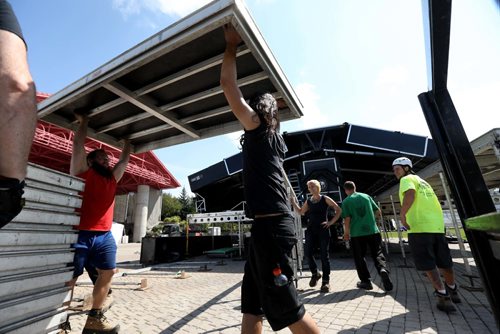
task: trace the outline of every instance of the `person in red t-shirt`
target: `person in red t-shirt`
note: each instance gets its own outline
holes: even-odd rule
[[[83,272],[84,266],[91,266],[96,268],[98,272],[98,277],[93,290],[93,304],[88,316],[84,329],[82,333],[117,333],[120,325],[112,326],[103,315],[103,306],[111,284],[112,278],[116,270],[116,243],[111,233],[114,205],[114,201],[117,184],[124,174],[129,159],[131,147],[129,141],[125,140],[123,150],[119,161],[110,169],[108,156],[105,151],[101,149],[95,150],[86,155],[84,145],[87,134],[88,116],[75,114],[79,124],[73,140],[73,151],[70,168],[70,174],[85,179],[85,186],[82,196],[82,203],[80,219],[78,240],[75,245],[74,278],[70,284],[74,285],[77,279]]]

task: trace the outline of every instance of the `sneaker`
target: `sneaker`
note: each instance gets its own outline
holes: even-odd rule
[[[311,287],[315,287],[316,286],[318,281],[322,276],[320,273],[315,273],[317,274],[313,274],[309,282],[309,286]]]
[[[452,312],[456,311],[456,309],[452,302],[449,294],[442,294],[435,290],[434,295],[436,296],[437,300],[437,308],[442,311],[445,312]]]
[[[115,334],[119,332],[119,325],[113,326],[106,318],[101,310],[91,310],[87,318],[82,334]]]
[[[447,292],[450,296],[451,299],[453,303],[461,303],[461,300],[458,294],[458,287],[455,283],[455,287],[456,288],[452,289],[445,283],[445,287]]]
[[[329,283],[323,282],[321,288],[320,287],[320,292],[324,293],[328,293],[330,290],[330,288]]]
[[[389,274],[386,269],[382,269],[380,272],[380,274],[382,281],[384,289],[387,292],[391,291],[393,288],[393,284],[389,276]]]
[[[357,287],[361,289],[370,290],[374,289],[373,288],[373,286],[371,282],[369,281],[361,281],[357,282]]]

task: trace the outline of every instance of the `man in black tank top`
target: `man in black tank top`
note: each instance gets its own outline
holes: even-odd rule
[[[316,286],[318,280],[322,278],[322,283],[320,291],[325,293],[330,291],[329,280],[330,282],[330,267],[329,254],[330,232],[329,227],[339,219],[342,211],[336,202],[329,197],[321,195],[321,186],[318,180],[309,180],[307,183],[308,189],[312,196],[306,201],[302,207],[299,207],[295,198],[292,201],[294,208],[302,215],[308,212],[309,218],[309,225],[306,231],[305,256],[308,262],[312,277],[309,284],[312,287]],[[318,268],[314,256],[314,251],[319,247],[320,251],[323,275],[318,272]],[[335,215],[329,222],[328,217],[328,208],[330,207],[335,210]]]
[[[273,96],[268,93],[258,95],[247,103],[237,85],[236,56],[237,46],[243,41],[233,26],[227,24],[224,28],[226,48],[221,69],[220,84],[233,113],[243,126],[245,135],[241,139],[243,151],[243,181],[245,197],[250,216],[254,218],[242,286],[242,333],[262,333],[264,315],[275,332],[287,327],[294,333],[320,333],[319,329],[300,301],[293,280],[293,273],[291,251],[297,240],[294,229],[294,220],[290,213],[283,176],[281,172],[286,147],[280,134],[277,103]]]

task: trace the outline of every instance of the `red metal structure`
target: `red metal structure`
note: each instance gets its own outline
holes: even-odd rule
[[[30,162],[37,164],[66,173],[69,173],[70,159],[72,151],[73,132],[39,120],[37,126],[29,158]],[[167,189],[179,187],[179,183],[175,178],[159,160],[153,152],[149,151],[138,154],[132,154],[124,176],[118,185],[117,193],[122,194],[130,192],[137,192],[137,185],[148,185],[156,189]],[[110,158],[110,164],[113,165],[118,161],[121,150],[92,139],[87,139],[85,146],[87,152],[99,148],[104,149]],[[37,102],[40,102],[50,95],[37,92]]]

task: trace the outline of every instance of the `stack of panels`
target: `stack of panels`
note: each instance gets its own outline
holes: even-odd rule
[[[74,249],[70,246],[77,241],[77,234],[74,228],[79,222],[79,216],[74,210],[81,207],[81,198],[78,193],[84,189],[84,182],[80,179],[36,165],[29,165],[25,191],[26,205],[22,212],[10,223],[0,230],[0,333],[47,333],[59,327],[67,318],[66,307],[62,305],[70,300],[70,290],[65,283],[72,279]]]

